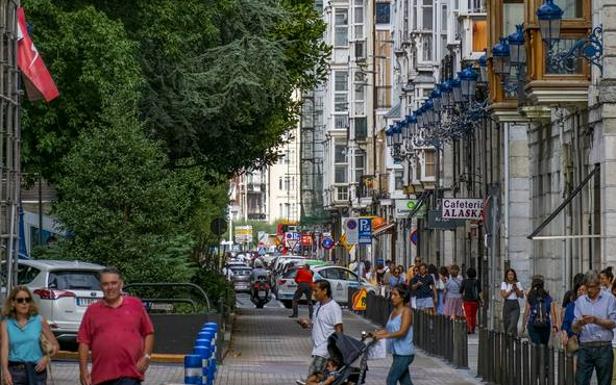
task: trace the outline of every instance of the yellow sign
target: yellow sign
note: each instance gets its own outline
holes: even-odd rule
[[[357,311],[365,311],[367,307],[367,298],[368,292],[365,288],[361,288],[353,295],[352,300],[352,310]]]
[[[343,234],[340,238],[338,242],[339,245],[344,247],[347,251],[348,252],[350,252],[354,245],[347,242],[347,239],[346,234]]]

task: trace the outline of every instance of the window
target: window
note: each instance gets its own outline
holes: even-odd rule
[[[366,140],[367,136],[367,118],[365,117],[359,117],[361,118],[356,118],[354,119],[355,127],[355,139],[358,140]]]
[[[20,264],[18,267],[17,278],[17,283],[20,285],[24,285],[28,284],[33,281],[40,272],[40,270],[30,266]]]
[[[283,180],[281,176],[279,179],[279,190],[283,190]]]
[[[346,129],[348,126],[348,116],[346,115],[335,115],[335,128],[338,129]]]
[[[335,168],[335,178],[334,183],[347,183],[347,168],[346,164],[344,165],[336,165]]]
[[[344,201],[348,200],[348,187],[346,186],[337,186],[336,189],[336,200],[340,201]]]
[[[430,31],[433,30],[433,0],[423,0],[422,13],[422,30],[426,31]]]
[[[360,182],[363,175],[364,175],[365,165],[365,152],[361,150],[357,150],[355,156],[355,182]]]
[[[365,91],[365,85],[362,83],[357,84],[357,82],[354,86],[354,103],[355,109],[354,114],[357,115],[364,115],[365,113],[364,109]]]
[[[516,31],[516,25],[524,22],[524,5],[522,2],[509,0],[503,3],[503,36],[507,36]]]
[[[388,2],[377,2],[376,5],[376,24],[389,24],[390,22],[391,14],[391,10],[390,3]]]
[[[337,8],[335,11],[335,46],[348,46],[348,9],[343,9]]]
[[[283,208],[283,204],[281,202],[279,205],[279,218],[283,218],[284,216]]]
[[[436,165],[437,158],[436,157],[438,156],[436,151],[434,150],[425,150],[424,152],[425,172],[424,176],[427,177],[435,177],[437,172]]]
[[[433,61],[433,55],[432,57],[433,49],[433,37],[431,34],[427,34],[422,36],[422,60],[425,62],[429,62]]]
[[[582,18],[583,16],[583,6],[584,0],[555,0],[554,3],[558,5],[563,11],[563,19],[567,19]]]
[[[286,191],[290,191],[290,181],[289,177],[285,177],[284,180],[284,190]]]
[[[100,290],[100,283],[98,277],[98,271],[54,271],[49,274],[49,288],[64,290],[78,289],[87,290]]]
[[[335,163],[346,163],[346,145],[337,145],[339,144],[335,145]]]
[[[335,71],[334,98],[334,112],[343,112],[347,111],[348,107],[348,71]]]
[[[441,15],[441,30],[443,33],[447,33],[448,19],[447,8],[447,4],[442,4]]]
[[[583,72],[583,58],[579,57],[571,57],[567,58],[565,62],[567,68],[571,68],[573,70],[568,70],[564,68],[552,65],[551,61],[546,51],[545,58],[545,66],[546,74],[579,74]],[[576,39],[569,39],[561,38],[555,45],[555,52],[565,52],[569,51],[576,42]]]
[[[362,24],[363,22],[363,17],[364,13],[363,11],[363,7],[355,7],[354,10],[354,23],[357,24]]]
[[[404,174],[403,170],[395,170],[395,178],[394,182],[395,190],[403,190],[404,182],[404,177],[403,179]]]

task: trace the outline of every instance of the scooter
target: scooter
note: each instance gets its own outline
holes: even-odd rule
[[[261,309],[268,303],[271,301],[270,289],[270,285],[267,277],[259,276],[257,280],[251,284],[251,301],[255,304],[256,308]]]

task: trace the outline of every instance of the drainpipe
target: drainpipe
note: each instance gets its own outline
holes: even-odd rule
[[[510,123],[504,123],[504,195],[504,232],[503,236],[504,240],[504,250],[505,254],[501,264],[501,271],[504,271],[504,260],[510,261],[509,252],[509,240],[510,218],[510,160],[509,156],[510,132]]]

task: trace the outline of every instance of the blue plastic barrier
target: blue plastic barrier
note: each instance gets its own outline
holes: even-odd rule
[[[202,357],[199,355],[192,354],[184,356],[184,372],[185,370],[184,382],[185,384],[198,385],[202,385],[202,364],[203,366]]]

